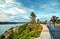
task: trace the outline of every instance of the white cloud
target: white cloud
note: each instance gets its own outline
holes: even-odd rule
[[[8,4],[13,2],[15,0],[5,0],[5,3]]]
[[[13,3],[13,0],[0,0],[0,7],[6,7],[8,4]]]
[[[12,15],[12,16],[16,15],[20,13],[26,13],[26,10],[22,8],[21,7],[22,4],[17,2],[14,0],[0,0],[0,21],[11,21],[15,18],[10,16],[10,17],[7,15]],[[21,8],[18,8],[19,7]]]
[[[0,4],[0,7],[5,7],[7,5],[3,4]]]
[[[9,16],[5,15],[7,14],[1,13],[0,16],[0,21],[5,21],[9,20]]]
[[[15,9],[10,9],[2,12],[5,12],[7,14],[16,15],[17,13],[17,12],[13,10]]]
[[[17,12],[22,13],[26,13],[26,10],[24,9],[15,8]]]
[[[20,17],[16,15],[20,14],[24,14],[28,12],[29,10],[30,12],[35,10],[31,9],[29,9],[23,6],[22,8],[22,5],[24,4],[19,3],[14,0],[0,0],[0,15],[1,13],[0,17],[0,21],[9,21],[13,21],[15,17],[14,16]],[[13,16],[8,16],[8,15],[12,15]],[[28,19],[28,17],[23,17],[26,18]],[[33,6],[32,5],[32,7],[33,7]],[[4,15],[4,16],[3,17],[3,15]],[[9,20],[7,20],[7,19],[8,19]]]
[[[4,12],[13,14],[17,14],[18,12],[21,13],[26,13],[26,10],[21,7],[22,4],[14,1],[15,0],[0,0],[1,3],[0,4],[1,11],[0,12]],[[19,7],[19,8],[18,9],[18,7]]]

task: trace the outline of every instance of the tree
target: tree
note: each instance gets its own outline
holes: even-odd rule
[[[40,22],[40,20],[38,18],[37,21],[38,25]]]
[[[36,16],[33,11],[30,16],[31,20],[31,23],[36,23],[35,18],[36,20]]]
[[[60,17],[55,16],[56,23],[60,22],[58,21],[59,19],[58,18]]]

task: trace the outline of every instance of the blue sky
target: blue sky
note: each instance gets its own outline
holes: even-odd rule
[[[7,21],[19,21],[17,22],[24,21],[29,21],[29,17],[32,11],[33,12],[36,14],[37,18],[38,19],[43,20],[47,20],[51,18],[51,16],[54,16],[52,15],[60,17],[60,0],[0,0],[0,21],[4,21],[2,22]]]

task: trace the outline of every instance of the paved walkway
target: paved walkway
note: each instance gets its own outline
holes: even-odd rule
[[[43,27],[43,29],[41,33],[40,37],[34,39],[51,39],[49,32],[49,31],[46,25],[42,25]]]

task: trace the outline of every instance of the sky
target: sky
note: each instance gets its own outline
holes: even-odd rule
[[[36,14],[37,18],[35,19],[39,19],[43,21],[44,20],[49,20],[52,16],[56,16],[60,17],[60,0],[0,0],[0,22],[7,22],[5,21],[14,22],[19,22],[23,21],[21,22],[29,21],[31,19],[29,18],[32,11],[33,12]]]

